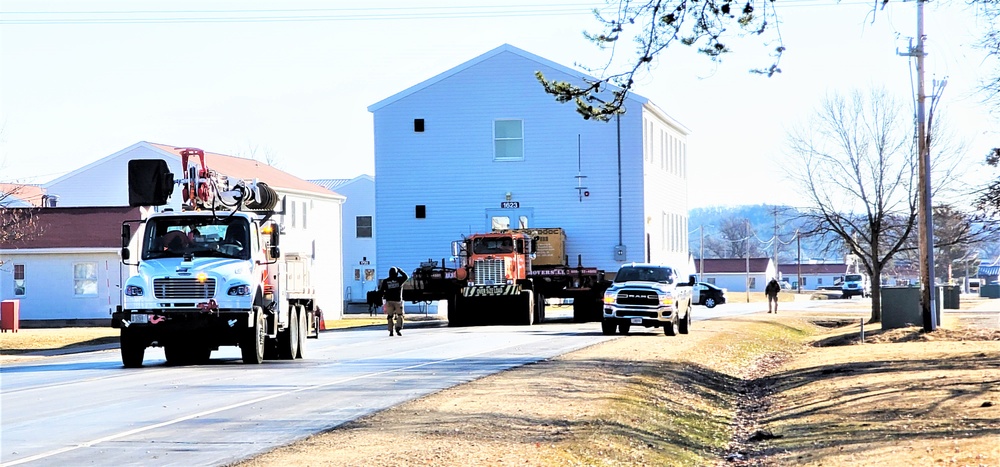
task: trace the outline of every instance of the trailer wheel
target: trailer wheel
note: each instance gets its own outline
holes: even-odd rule
[[[613,321],[609,321],[605,320],[607,321],[602,321],[602,335],[614,335],[617,327],[616,323]]]
[[[127,334],[124,328],[120,335],[120,348],[123,365],[126,368],[137,368],[142,367],[144,356],[144,351],[146,347],[145,343]]]
[[[299,325],[298,328],[298,344],[297,353],[295,357],[301,359],[305,358],[305,353],[306,341],[309,328],[307,312],[303,304],[296,307],[297,311],[296,313]]]
[[[264,351],[266,335],[265,316],[262,308],[258,306],[254,306],[252,319],[254,320],[254,326],[248,328],[243,330],[244,334],[241,344],[240,344],[243,362],[246,364],[261,364],[264,359]]]
[[[299,320],[297,316],[297,307],[289,305],[287,327],[283,330],[278,332],[277,339],[277,357],[280,359],[293,359],[297,356],[300,339],[299,338]]]

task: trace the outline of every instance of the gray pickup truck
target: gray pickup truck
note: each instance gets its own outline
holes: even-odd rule
[[[692,288],[696,281],[696,276],[689,276],[687,282],[681,282],[676,269],[669,266],[643,263],[630,263],[622,266],[617,273],[611,287],[605,291],[602,322],[602,330],[604,335],[612,335],[617,330],[621,334],[627,334],[632,326],[655,327],[663,327],[665,335],[672,336],[679,332],[686,335],[689,331],[691,320]]]

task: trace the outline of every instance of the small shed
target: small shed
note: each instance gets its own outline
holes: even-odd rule
[[[696,259],[694,263],[700,277],[700,281],[709,283],[727,289],[732,292],[758,291],[763,292],[769,279],[777,276],[773,261],[769,258],[737,258],[733,259]],[[700,269],[704,266],[704,272]]]

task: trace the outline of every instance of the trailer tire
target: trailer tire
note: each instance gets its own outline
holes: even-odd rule
[[[122,361],[124,368],[139,368],[143,366],[144,352],[146,346],[145,342],[140,341],[134,337],[127,334],[123,328],[120,337],[120,348]]]
[[[602,322],[602,335],[614,335],[617,327],[617,324],[613,321],[606,320]]]
[[[543,323],[545,319],[545,299],[544,295],[540,293],[536,293],[534,297],[535,303],[535,322],[539,324]]]
[[[295,358],[301,359],[305,358],[306,351],[305,351],[307,335],[309,331],[309,323],[306,309],[302,304],[296,307],[297,311],[296,313],[299,325],[298,328],[298,342],[299,340],[297,351]]]
[[[592,293],[575,296],[573,300],[573,318],[575,322],[591,322],[601,320],[602,314],[602,305]]]
[[[243,330],[244,334],[243,338],[240,344],[242,357],[244,364],[261,364],[264,359],[264,355],[266,336],[265,316],[262,308],[258,306],[254,306],[252,319],[254,320],[254,325]]]

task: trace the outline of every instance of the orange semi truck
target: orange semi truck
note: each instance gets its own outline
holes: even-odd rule
[[[566,239],[565,232],[560,228],[506,230],[474,234],[452,244],[452,255],[458,260],[455,268],[446,267],[444,258],[439,262],[429,259],[413,271],[403,289],[403,300],[415,302],[445,300],[448,305],[449,326],[461,326],[473,324],[515,324],[530,325],[545,319],[545,298],[573,298],[573,320],[580,322],[601,321],[603,293],[612,283],[605,279],[605,272],[594,267],[582,266],[582,258],[578,257],[576,266],[570,266],[568,257],[564,255]]]

